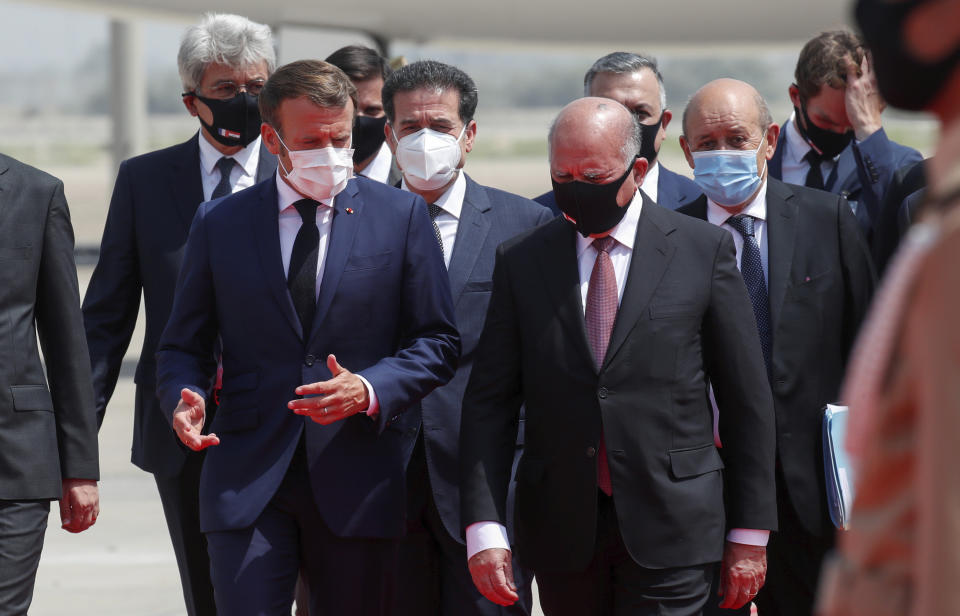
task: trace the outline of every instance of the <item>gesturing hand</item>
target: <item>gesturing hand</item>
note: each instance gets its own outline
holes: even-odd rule
[[[474,554],[468,561],[468,565],[474,584],[484,597],[496,604],[506,606],[514,604],[519,598],[513,576],[510,551],[502,548],[489,548]]]
[[[95,523],[99,514],[99,496],[97,482],[93,480],[77,479],[63,479],[62,484],[62,495],[59,503],[62,528],[73,533],[78,533],[84,531]]]
[[[845,106],[848,118],[858,140],[863,141],[882,127],[881,113],[885,106],[885,102],[881,98],[869,55],[865,55],[859,67],[853,61],[848,61],[847,68],[845,99]]]
[[[721,566],[721,583],[718,595],[723,597],[723,601],[719,604],[719,608],[730,609],[738,609],[754,598],[764,583],[767,568],[765,547],[747,545],[726,541]]]
[[[199,451],[207,447],[218,445],[220,441],[216,435],[211,433],[207,435],[202,434],[205,416],[205,399],[192,390],[185,388],[181,392],[181,398],[173,414],[172,426],[179,439],[193,451]]]
[[[330,380],[300,386],[296,388],[295,393],[302,396],[314,395],[315,397],[292,400],[287,406],[297,414],[310,417],[314,422],[327,425],[364,411],[369,407],[369,394],[363,381],[356,375],[339,365],[334,355],[330,354],[327,359],[327,366],[332,375]]]

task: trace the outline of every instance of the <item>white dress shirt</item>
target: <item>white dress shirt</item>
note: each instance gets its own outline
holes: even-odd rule
[[[643,202],[641,195],[637,192],[634,196],[623,219],[609,234],[617,241],[609,252],[617,281],[618,303],[621,301],[632,258],[632,253]],[[468,560],[475,554],[485,549],[495,548],[510,549],[506,528],[497,522],[491,521],[481,521],[469,525],[466,530],[467,556]],[[576,247],[582,306],[585,312],[590,277],[599,252],[592,245],[595,238],[584,238],[581,234],[576,234]],[[751,545],[766,545],[770,531],[744,529],[730,529],[727,539],[734,542]]]
[[[236,164],[232,168],[230,180],[232,194],[256,184],[256,174],[259,158],[261,139],[259,136],[239,152],[227,157],[233,158]],[[215,189],[221,178],[220,172],[216,165],[224,155],[220,152],[205,138],[201,132],[198,136],[199,142],[202,186],[204,195],[204,201],[210,200]]]
[[[443,246],[443,255],[445,266],[449,269],[455,243],[457,231],[466,189],[466,179],[461,169],[452,185],[436,200],[435,205],[441,208],[441,211],[434,220],[440,233]],[[400,184],[403,190],[410,191],[404,179]]]
[[[812,148],[800,133],[797,124],[795,111],[791,116],[783,132],[786,138],[786,142],[782,159],[781,176],[783,182],[804,186],[810,167],[810,163],[803,159]],[[821,163],[821,173],[825,186],[836,165],[837,156]]]
[[[758,243],[765,282],[769,290],[768,245],[768,236],[766,232],[766,192],[767,184],[765,180],[759,191],[752,201],[740,213],[754,217],[754,236]],[[740,269],[744,241],[742,236],[726,222],[732,215],[726,210],[708,198],[707,203],[707,221],[728,231],[733,238],[736,250],[737,265]],[[728,534],[728,540],[741,544],[766,546],[769,536],[769,530],[731,529]],[[712,386],[709,390],[709,396],[714,416],[714,439],[718,447],[722,446],[718,430],[719,412]]]
[[[289,273],[289,266],[296,237],[303,223],[302,218],[293,204],[305,198],[295,190],[282,178],[279,166],[276,173],[279,219],[279,234],[282,264],[285,276]],[[316,222],[319,232],[318,260],[316,268],[315,292],[318,296],[323,276],[333,217],[333,200],[321,201],[316,211]],[[370,383],[362,375],[356,374],[366,386],[369,398],[369,405],[365,413],[374,417],[380,410],[377,397]]]
[[[659,165],[659,161],[655,161],[648,169],[641,187],[642,191],[654,202],[657,202],[658,197]]]
[[[384,142],[373,159],[363,170],[357,172],[358,174],[382,183],[387,183],[392,166],[393,156],[388,145]]]

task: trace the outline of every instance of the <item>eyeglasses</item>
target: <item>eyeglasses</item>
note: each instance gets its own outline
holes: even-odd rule
[[[209,98],[222,99],[229,99],[235,97],[240,91],[245,92],[255,96],[259,96],[265,84],[265,80],[260,79],[244,84],[239,84],[229,81],[224,81],[216,83],[213,87],[209,89]],[[194,91],[182,93],[182,96],[198,95],[195,89]]]

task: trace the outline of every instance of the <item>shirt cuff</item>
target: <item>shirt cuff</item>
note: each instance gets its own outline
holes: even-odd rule
[[[366,378],[359,374],[356,374],[365,386],[368,394],[369,404],[364,413],[371,417],[377,417],[379,413],[379,403],[375,392],[372,386]]]
[[[746,545],[765,547],[768,542],[770,530],[741,529],[735,528],[729,531],[726,539],[731,542]]]
[[[481,521],[469,525],[466,529],[467,559],[469,560],[474,555],[486,549],[499,548],[510,550],[506,529],[503,525],[493,521]]]

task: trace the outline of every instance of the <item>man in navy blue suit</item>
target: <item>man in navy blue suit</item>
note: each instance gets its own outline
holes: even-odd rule
[[[584,76],[584,95],[613,99],[625,106],[634,114],[640,124],[643,144],[640,155],[648,160],[649,166],[641,189],[654,203],[675,210],[695,200],[701,195],[701,191],[693,181],[664,167],[657,159],[661,145],[666,136],[666,130],[673,116],[666,104],[666,94],[662,77],[655,58],[627,52],[613,52],[597,60]],[[552,190],[536,198],[537,202],[549,207],[556,216],[560,214]]]
[[[459,351],[449,284],[424,201],[417,196],[352,174],[351,131],[356,111],[356,89],[342,71],[323,61],[298,61],[277,69],[260,94],[263,142],[279,159],[278,175],[237,194],[201,205],[193,221],[171,315],[157,352],[160,402],[180,440],[194,451],[209,447],[200,480],[200,522],[207,539],[217,604],[221,614],[289,613],[299,571],[310,589],[310,614],[389,614],[396,574],[396,547],[404,530],[405,472],[417,435],[398,421],[406,409],[453,376]],[[203,431],[207,388],[215,373],[208,351],[219,338],[223,375],[219,409],[208,434]]]
[[[206,546],[199,527],[197,491],[204,453],[187,451],[173,438],[157,397],[155,352],[173,302],[175,285],[191,221],[200,202],[244,189],[275,174],[276,158],[261,143],[257,96],[276,64],[270,28],[237,15],[211,14],[185,32],[178,56],[184,106],[200,122],[200,130],[186,142],[126,160],[120,165],[103,235],[100,256],[83,301],[84,321],[90,356],[98,421],[102,422],[138,318],[142,293],[145,305],[146,329],[135,376],[134,424],[132,463],[154,475],[178,565],[188,616],[210,616],[216,613]]]
[[[865,45],[856,34],[846,31],[822,32],[806,43],[800,53],[795,71],[795,81],[788,89],[794,112],[782,128],[776,151],[769,163],[770,177],[789,183],[823,189],[846,198],[853,209],[862,231],[871,245],[883,202],[898,169],[923,159],[918,151],[891,141],[882,126],[881,116],[885,103],[880,96]]]
[[[441,245],[453,295],[457,325],[461,336],[461,360],[454,379],[422,400],[420,417],[411,411],[402,421],[421,432],[408,470],[409,530],[401,548],[398,599],[392,614],[416,616],[453,614],[465,616],[529,615],[532,608],[531,576],[515,568],[519,599],[513,606],[500,607],[482,596],[473,583],[466,563],[466,547],[460,534],[459,447],[460,408],[490,297],[496,247],[502,242],[553,218],[549,210],[527,199],[474,182],[462,169],[476,137],[478,123],[473,119],[479,97],[474,81],[459,68],[433,61],[420,61],[401,68],[387,79],[382,97],[388,119],[387,141],[403,173],[403,188],[421,196],[429,205],[437,239]]]

